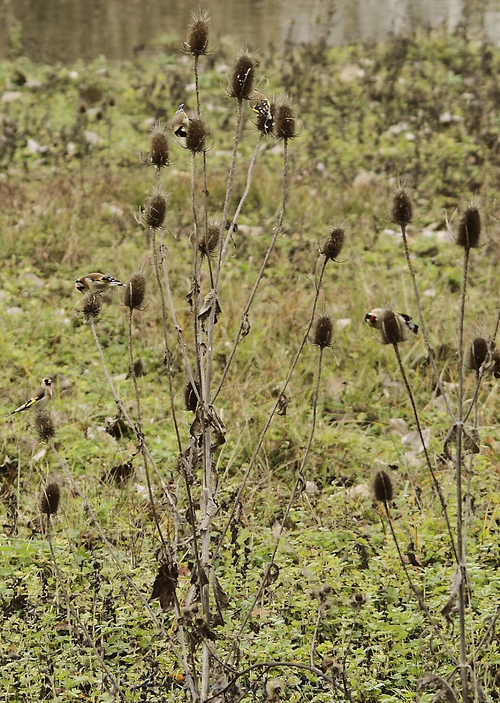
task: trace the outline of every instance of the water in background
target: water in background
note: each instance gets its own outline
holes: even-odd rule
[[[483,34],[495,44],[500,44],[500,0],[206,0],[35,0],[0,0],[0,58],[8,58],[12,48],[36,61],[69,63],[78,59],[91,60],[103,54],[110,59],[130,59],[160,34],[185,37],[191,14],[201,6],[208,10],[211,18],[212,44],[222,35],[229,35],[252,50],[268,48],[271,44],[280,49],[287,36],[299,43],[325,37],[330,44],[352,44],[364,39],[382,40],[392,34],[405,33],[419,26],[444,26],[451,31],[460,23],[466,24],[470,32]]]

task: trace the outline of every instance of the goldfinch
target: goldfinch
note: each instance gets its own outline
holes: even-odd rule
[[[83,293],[87,292],[100,293],[107,292],[110,288],[125,285],[113,277],[105,275],[96,271],[95,273],[91,273],[76,280],[75,285],[76,289]]]
[[[36,412],[45,408],[51,400],[53,392],[52,389],[52,379],[49,377],[44,377],[40,387],[32,397],[28,399],[25,403],[9,414],[12,414],[10,415],[30,409]]]
[[[258,114],[264,116],[268,120],[272,121],[272,117],[269,100],[267,98],[263,93],[255,89],[249,96],[249,105],[252,110]]]
[[[416,324],[411,321],[411,317],[405,314],[394,312],[388,309],[376,308],[365,315],[365,321],[374,328],[379,330],[382,336],[383,343],[393,342],[399,337],[399,341],[403,341],[409,337],[412,332],[416,334],[419,328]]]
[[[174,115],[172,119],[170,124],[172,130],[176,136],[185,138],[187,135],[187,130],[189,127],[189,120],[188,116],[184,110],[184,103],[182,103],[177,110]]]

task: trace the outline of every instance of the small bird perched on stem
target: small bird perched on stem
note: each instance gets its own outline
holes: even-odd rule
[[[408,339],[412,333],[418,334],[418,325],[412,322],[412,318],[406,314],[394,312],[390,309],[376,308],[365,315],[365,321],[372,327],[379,330],[381,335],[382,341],[385,344],[404,341]]]
[[[171,121],[170,125],[172,130],[176,136],[184,138],[187,136],[187,131],[189,127],[189,118],[187,114],[184,110],[184,103],[182,103],[177,110],[174,115]]]
[[[44,409],[50,401],[53,393],[52,388],[52,380],[49,376],[42,379],[40,387],[32,397],[31,397],[23,404],[11,413],[10,415],[30,409],[36,412]]]
[[[75,285],[76,289],[83,293],[87,292],[100,293],[107,292],[110,288],[125,285],[112,276],[108,276],[98,272],[93,273],[81,277],[76,280]]]

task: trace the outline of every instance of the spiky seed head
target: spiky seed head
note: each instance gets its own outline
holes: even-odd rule
[[[386,503],[390,503],[393,499],[393,486],[392,481],[388,473],[382,470],[375,474],[373,485],[373,492],[377,501]]]
[[[159,169],[163,167],[169,166],[169,148],[167,136],[167,129],[164,123],[160,121],[155,124],[151,132],[151,147],[149,155],[149,160],[152,165]]]
[[[207,126],[202,117],[197,116],[191,119],[189,125],[186,138],[186,148],[193,153],[202,153],[206,151],[206,145],[205,143],[208,132]]]
[[[412,204],[409,196],[404,186],[396,191],[393,199],[392,218],[393,222],[397,224],[401,227],[405,227],[412,221]]]
[[[210,19],[207,12],[199,10],[197,13],[193,14],[191,23],[189,29],[189,35],[188,40],[184,45],[184,49],[196,57],[207,54],[209,34],[209,30],[208,23]]]
[[[87,106],[85,102],[81,102],[79,105],[79,113],[81,114],[85,114],[87,111]]]
[[[329,260],[336,261],[343,247],[345,239],[345,229],[342,227],[334,227],[325,241],[321,243],[319,251],[323,255]]]
[[[463,213],[459,223],[456,241],[457,245],[467,249],[479,247],[479,243],[481,232],[481,218],[479,210],[476,206],[469,206]]]
[[[359,592],[353,596],[353,597],[350,602],[351,606],[352,607],[356,610],[357,610],[361,609],[366,602],[366,598],[364,594]]]
[[[495,378],[500,378],[500,351],[495,351],[492,355],[492,371]]]
[[[185,388],[185,407],[187,411],[195,412],[197,407],[198,402],[198,398],[200,395],[200,389],[199,385],[195,380],[196,393],[191,382],[192,381],[188,381]]]
[[[121,295],[123,305],[131,309],[142,310],[146,289],[146,279],[141,273],[137,272],[131,275],[124,284]]]
[[[464,367],[469,370],[479,371],[488,354],[488,345],[485,339],[478,337],[473,340],[466,348],[464,356]]]
[[[101,313],[102,305],[102,299],[99,293],[89,291],[84,296],[82,302],[82,306],[80,309],[87,324],[92,318],[95,322]]]
[[[211,256],[219,244],[220,236],[220,223],[214,222],[208,224],[207,232],[202,235],[199,241],[199,250],[202,256]]]
[[[50,413],[46,410],[41,410],[35,414],[35,429],[40,441],[47,442],[55,437],[55,428]]]
[[[314,329],[312,343],[318,346],[322,349],[331,346],[333,331],[333,322],[329,316],[325,315],[318,318]]]
[[[406,341],[409,335],[409,330],[403,317],[389,309],[381,309],[379,313],[378,319],[376,327],[379,329],[382,343],[385,344],[397,344]]]
[[[287,95],[283,95],[276,101],[275,116],[275,121],[274,132],[277,139],[282,140],[288,140],[293,139],[296,135],[295,127],[296,123],[293,101],[291,97]]]
[[[148,228],[157,230],[162,228],[165,219],[167,208],[167,198],[161,187],[156,187],[146,205],[143,219]]]
[[[248,99],[253,89],[254,76],[256,63],[248,51],[244,51],[238,56],[232,76],[230,89],[229,93],[231,97],[241,100]]]
[[[60,487],[56,482],[48,483],[43,490],[40,500],[40,511],[48,516],[53,515],[57,512],[60,500]]]
[[[112,95],[111,97],[109,97],[108,103],[109,107],[114,107],[115,105],[115,99]]]

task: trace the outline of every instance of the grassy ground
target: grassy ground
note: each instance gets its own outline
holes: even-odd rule
[[[348,235],[341,262],[329,264],[318,307],[336,321],[335,346],[325,355],[317,429],[305,473],[312,484],[294,504],[276,560],[280,570],[240,638],[241,666],[272,659],[308,664],[319,600],[311,592],[327,584],[333,587],[319,625],[315,657],[344,661],[353,701],[415,701],[417,680],[426,670],[448,676],[453,670],[412,598],[383,513],[367,491],[376,468],[390,466],[396,479],[394,526],[405,553],[411,541],[420,566],[410,569],[455,653],[458,635],[439,612],[447,600],[454,566],[437,498],[421,455],[414,457],[400,437],[416,428],[394,355],[363,322],[365,313],[384,304],[418,317],[400,238],[390,215],[393,190],[403,178],[413,194],[414,218],[408,232],[427,325],[450,396],[456,394],[461,253],[449,231],[457,220],[456,210],[474,196],[481,200],[484,245],[472,253],[465,326],[466,340],[491,334],[498,308],[499,257],[497,208],[500,120],[500,51],[459,36],[433,35],[373,46],[288,48],[286,55],[261,56],[259,70],[269,95],[285,89],[295,100],[301,134],[289,145],[291,182],[284,228],[250,317],[251,334],[241,343],[216,408],[228,427],[227,442],[216,455],[221,487],[215,525],[220,530],[260,432],[304,332],[311,309],[318,258],[317,242],[343,221]],[[8,416],[48,373],[68,382],[52,405],[57,428],[57,447],[98,517],[125,570],[148,599],[155,579],[157,540],[139,460],[133,460],[133,477],[120,487],[108,473],[128,461],[136,449],[131,437],[115,439],[104,430],[116,411],[89,329],[77,312],[81,299],[73,280],[95,269],[123,279],[140,267],[148,279],[147,308],[135,316],[134,349],[145,370],[139,381],[147,439],[164,478],[175,492],[178,483],[177,450],[169,404],[159,304],[148,238],[133,216],[151,193],[155,173],[138,156],[149,148],[149,130],[155,118],[169,119],[181,101],[195,107],[190,59],[171,45],[125,64],[37,66],[22,58],[0,65],[0,242],[2,253],[0,270],[2,454],[0,602],[4,635],[0,644],[0,679],[6,700],[106,700],[99,664],[67,609],[40,520],[40,487],[61,468],[45,445],[38,443],[26,414]],[[181,700],[178,663],[142,604],[114,565],[81,501],[66,482],[52,530],[55,553],[73,604],[130,700]],[[275,417],[245,494],[240,518],[226,539],[216,573],[230,600],[215,634],[222,653],[231,647],[231,636],[252,603],[309,436],[318,350],[307,345],[292,378],[287,415]],[[497,609],[500,593],[498,531],[499,485],[497,380],[487,377],[478,396],[481,452],[474,462],[473,511],[468,551],[472,596],[468,611],[470,643],[477,642]],[[223,312],[216,329],[216,384],[236,333],[243,308],[276,223],[281,194],[281,145],[269,138],[259,156],[252,186],[224,272],[220,298]],[[220,219],[235,125],[235,105],[226,95],[226,74],[236,50],[228,41],[200,62],[202,103],[211,132],[208,159],[209,217]],[[168,266],[180,322],[186,331],[192,324],[186,299],[191,271],[190,155],[171,139],[172,165],[161,178],[171,200],[167,220]],[[430,453],[454,518],[454,471],[441,454],[450,421],[422,359],[425,349],[420,335],[401,348],[424,428],[431,428]],[[128,372],[126,313],[115,294],[106,304],[97,330],[120,396],[132,411],[135,397]],[[288,679],[285,701],[331,701],[313,674],[273,673]],[[496,635],[477,662],[482,684],[493,701],[500,691],[499,644]],[[233,204],[244,190],[247,166],[258,136],[247,105]],[[186,375],[180,351],[173,345],[174,386],[183,442],[188,441],[191,416],[183,410]],[[178,550],[180,601],[188,589],[192,564],[189,546]],[[244,700],[263,699],[261,672],[248,679],[261,689]],[[174,615],[151,603],[168,631]],[[162,518],[166,533],[174,528],[165,503]],[[357,592],[367,599],[359,610],[350,604]],[[467,380],[466,398],[473,392],[473,378]]]

